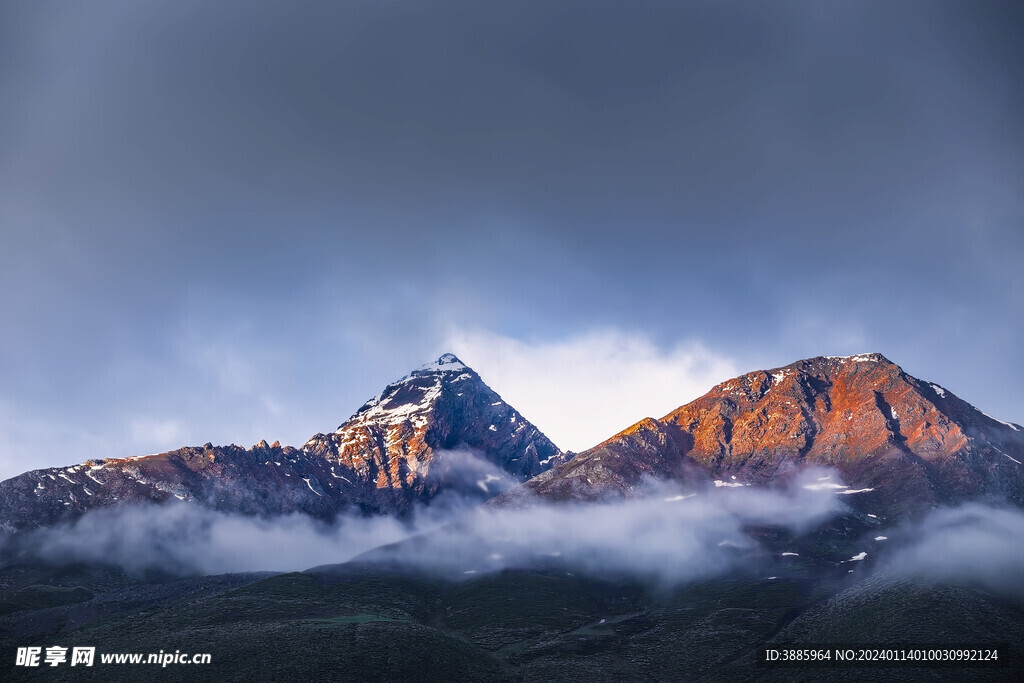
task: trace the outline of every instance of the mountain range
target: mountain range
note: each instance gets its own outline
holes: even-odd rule
[[[402,515],[448,491],[501,505],[528,504],[530,500],[605,500],[638,494],[646,481],[670,481],[694,490],[704,487],[773,486],[790,480],[812,466],[837,472],[807,486],[828,489],[862,513],[892,519],[946,504],[976,499],[1004,500],[1024,506],[1024,427],[991,418],[939,385],[912,377],[879,353],[839,357],[815,357],[774,369],[752,372],[719,384],[703,396],[658,419],[646,418],[579,455],[562,451],[454,355],[446,354],[386,387],[333,432],[316,434],[299,448],[261,442],[250,448],[207,444],[149,456],[90,460],[70,466],[37,470],[0,482],[0,526],[12,532],[73,520],[90,510],[132,503],[194,502],[221,511],[268,516],[300,512],[327,521],[343,511]]]
[[[403,515],[417,503],[427,503],[445,491],[484,500],[560,463],[567,457],[541,432],[483,382],[479,375],[450,353],[388,385],[333,432],[314,435],[300,448],[262,441],[251,447],[202,445],[149,456],[87,460],[75,465],[35,470],[0,482],[0,527],[12,532],[73,520],[90,510],[120,505],[186,501],[229,512],[257,515],[300,513],[328,521],[343,511]]]
[[[26,667],[16,665],[17,648],[94,646],[98,652],[212,652],[213,666],[167,668],[168,680],[458,680],[477,681],[568,680],[937,680],[949,671],[888,662],[881,668],[767,668],[760,660],[763,647],[913,643],[957,648],[999,647],[999,661],[958,665],[956,674],[975,680],[1017,680],[1024,660],[1024,605],[1019,580],[1020,513],[1024,505],[1024,427],[989,417],[938,384],[915,379],[880,354],[814,358],[733,378],[659,419],[646,418],[579,455],[560,450],[458,358],[448,354],[387,386],[334,431],[315,435],[299,448],[261,442],[250,448],[207,445],[142,457],[98,460],[29,472],[0,483],[0,523],[26,543],[10,542],[0,558],[0,676],[22,680],[136,680],[138,667]],[[452,520],[346,561],[294,572],[188,575],[163,562],[138,569],[105,554],[116,548],[96,538],[105,521],[67,533],[58,526],[92,510],[182,502],[262,519],[297,513],[325,521],[355,510],[372,525],[380,515],[403,517],[447,495],[485,504]],[[30,549],[50,532],[105,549],[101,555],[35,556]],[[181,543],[187,555],[204,552],[203,533],[176,528],[155,535],[154,545]],[[802,497],[841,503],[802,527],[779,516],[803,518]],[[144,554],[145,515],[127,514],[129,554]],[[314,542],[339,559],[353,555],[336,537],[315,533]],[[778,504],[734,521],[729,505],[767,500]],[[274,553],[287,553],[280,536],[260,536]],[[232,516],[226,551],[243,531]],[[675,582],[651,583],[649,568]],[[292,517],[278,526],[287,534],[298,528]],[[517,563],[517,544],[531,551]],[[615,571],[632,563],[641,572]]]

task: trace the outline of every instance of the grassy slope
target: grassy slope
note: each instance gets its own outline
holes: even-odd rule
[[[964,624],[986,638],[1000,632],[1020,639],[1024,616],[1020,608],[974,590],[920,587],[868,579],[842,591],[836,582],[789,578],[771,581],[719,580],[655,594],[635,585],[590,580],[560,572],[508,571],[456,583],[351,566],[342,566],[276,576],[222,590],[207,589],[100,617],[82,626],[27,638],[9,633],[4,638],[0,677],[11,666],[14,645],[92,645],[105,652],[177,650],[212,653],[214,665],[207,667],[98,667],[86,672],[68,667],[18,672],[20,678],[132,680],[155,675],[172,680],[664,680],[768,677],[786,680],[801,672],[758,670],[754,664],[754,647],[768,641],[896,637],[915,623],[921,637],[940,635],[947,640]],[[886,672],[857,670],[856,676],[870,680]],[[943,671],[918,672],[925,680]],[[821,677],[820,670],[803,672],[811,678]]]

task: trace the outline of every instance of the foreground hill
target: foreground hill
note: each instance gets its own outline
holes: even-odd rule
[[[738,575],[657,592],[637,583],[605,581],[558,571],[511,571],[459,581],[385,571],[368,565],[346,564],[271,577],[229,576],[144,584],[19,567],[21,584],[0,606],[0,648],[11,655],[0,660],[0,671],[28,680],[137,680],[146,666],[15,668],[13,652],[21,645],[95,646],[98,653],[175,651],[212,654],[209,666],[170,666],[159,673],[163,680],[196,680],[518,681],[529,680],[606,681],[635,680],[944,680],[951,675],[977,680],[1016,680],[1024,651],[1024,614],[1021,602],[972,589],[872,578],[844,583],[802,574],[769,578]],[[1005,643],[1003,667],[944,669],[765,669],[756,663],[757,647],[769,643],[821,643],[825,636],[841,643]],[[26,604],[48,590],[83,593],[57,606]]]
[[[628,495],[648,477],[673,480],[695,487],[765,485],[784,481],[810,465],[837,469],[843,481],[824,479],[810,486],[830,488],[855,507],[875,515],[896,516],[971,499],[1007,500],[1017,505],[1024,505],[1024,427],[991,418],[939,385],[914,378],[879,353],[845,357],[816,357],[775,369],[748,373],[718,385],[705,395],[658,420],[648,418],[496,500],[497,505],[524,501],[533,496],[559,500],[591,500]]]
[[[75,519],[88,510],[126,504],[189,501],[220,510],[257,515],[300,513],[327,520],[352,507],[374,513],[405,513],[415,502],[426,502],[448,488],[485,499],[564,460],[564,455],[550,440],[484,383],[477,373],[450,354],[446,354],[386,387],[332,434],[316,434],[301,449],[263,441],[248,449],[233,445],[190,447],[155,455],[117,459],[90,460],[74,466],[37,470],[0,482],[0,529],[16,531]]]

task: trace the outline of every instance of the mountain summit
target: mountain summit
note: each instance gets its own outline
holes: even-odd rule
[[[406,513],[416,502],[424,503],[446,490],[486,499],[565,460],[565,455],[542,433],[484,383],[478,375],[452,354],[443,354],[436,362],[420,367],[370,399],[333,433],[314,435],[301,449],[261,441],[248,450],[236,445],[188,447],[156,455],[87,461],[79,465],[31,471],[0,483],[0,528],[14,531],[72,520],[89,510],[131,503],[162,503],[176,500],[191,501],[219,510],[258,515],[302,513],[327,520],[353,507],[369,513]]]
[[[351,470],[380,489],[410,491],[416,497],[433,494],[440,481],[436,475],[448,469],[443,461],[446,452],[469,449],[502,472],[522,481],[562,462],[564,457],[551,441],[483,382],[479,375],[452,354],[444,354],[435,362],[421,367],[399,380],[390,384],[379,394],[368,401],[332,434],[317,434],[306,443],[304,449],[330,462]],[[488,490],[486,475],[481,488]]]
[[[824,484],[855,506],[896,515],[972,498],[992,497],[1024,505],[1024,428],[989,417],[939,385],[914,378],[879,353],[839,357],[814,357],[777,368],[748,373],[717,385],[705,395],[657,420],[648,417],[554,470],[537,477],[501,500],[531,494],[558,499],[589,499],[627,494],[646,477],[674,480],[691,485],[733,486],[767,484],[813,465],[836,468],[845,481]]]

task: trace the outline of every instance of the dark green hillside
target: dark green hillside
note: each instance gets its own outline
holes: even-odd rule
[[[4,677],[11,673],[16,645],[92,645],[100,652],[211,652],[213,665],[173,665],[164,670],[151,665],[16,669],[17,678],[45,680],[375,680],[660,680],[738,678],[819,679],[824,670],[762,670],[755,665],[755,647],[766,642],[854,641],[999,639],[1019,646],[1024,640],[1023,606],[975,590],[919,586],[873,578],[846,587],[837,579],[784,578],[760,580],[741,578],[700,583],[670,591],[653,592],[640,586],[587,579],[564,572],[508,571],[457,582],[412,576],[363,565],[343,565],[268,577],[210,577],[148,583],[113,582],[109,576],[83,575],[77,585],[43,587],[46,573],[39,570],[4,603],[10,614],[1,618]],[[949,671],[890,672],[856,669],[832,677],[927,680]],[[996,681],[1014,670],[1003,669],[989,673]]]

